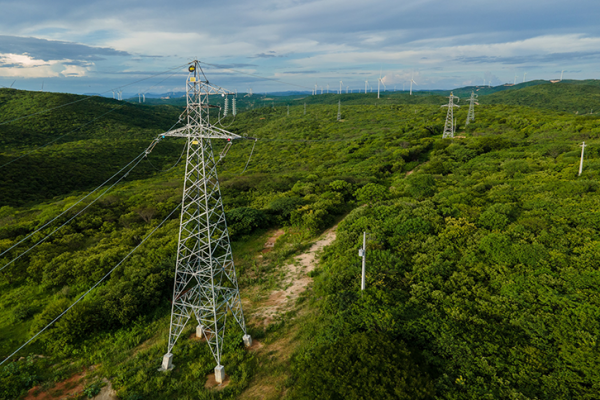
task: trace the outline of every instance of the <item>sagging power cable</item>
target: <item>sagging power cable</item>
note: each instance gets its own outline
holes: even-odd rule
[[[1,267],[0,272],[16,261],[46,240],[56,232],[65,226],[95,203],[122,180],[130,174],[145,157],[147,155],[160,139],[159,137],[152,142],[150,146],[119,171],[108,179],[103,183],[60,214],[9,248],[0,254],[2,256],[29,238],[49,225],[57,219],[64,215],[84,200],[104,186],[128,167],[132,164],[134,164],[130,169],[97,197],[65,222],[25,251],[9,262]]]
[[[173,209],[169,215],[157,226],[133,249],[120,261],[86,292],[82,295],[66,309],[32,337],[25,343],[3,360],[0,362],[0,366],[16,354],[22,349],[37,338],[42,333],[50,327],[85,297],[109,276],[132,254],[144,243],[151,237],[153,233],[157,231],[180,207],[182,205],[178,205],[175,209]]]

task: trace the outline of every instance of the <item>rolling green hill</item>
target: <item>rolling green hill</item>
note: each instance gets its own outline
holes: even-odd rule
[[[331,104],[310,104],[305,116],[301,99],[292,107],[264,107],[240,113],[227,129],[259,140],[238,140],[217,167],[249,331],[260,348],[246,351],[234,324],[228,327],[223,362],[231,381],[220,391],[204,387],[215,362],[206,345],[194,339],[192,322],[174,349],[176,369],[166,374],[156,371],[166,350],[178,228],[175,214],[140,249],[88,297],[0,371],[0,399],[19,398],[37,384],[41,392],[87,368],[85,386],[90,394],[107,378],[122,399],[229,399],[262,396],[291,399],[343,398],[478,399],[595,399],[600,387],[600,352],[595,340],[600,334],[600,277],[597,260],[600,253],[600,118],[527,105],[483,104],[476,107],[476,121],[465,127],[466,107],[455,112],[459,127],[456,140],[440,139],[446,113],[439,96],[421,95],[407,99],[388,95],[365,106],[363,97],[348,97],[342,108],[342,121],[337,121],[337,96],[321,97]],[[181,202],[182,164],[166,172],[141,168],[60,231],[0,273],[0,359],[4,358],[89,288],[131,250]],[[86,182],[79,169],[103,176],[124,165],[170,118],[159,113],[160,127],[139,120],[154,108],[131,105],[130,118],[112,120],[108,113],[105,123],[140,135],[130,138],[91,124],[85,136],[24,157],[9,179],[0,174],[1,193],[12,192],[0,202],[0,253],[76,202],[95,182]],[[337,239],[319,255],[319,265],[310,273],[311,283],[286,311],[266,319],[262,310],[272,306],[273,295],[287,289],[289,268],[326,229],[337,224]],[[149,156],[161,169],[173,164],[181,152],[181,142],[163,140]],[[75,213],[75,209],[0,258],[0,268]],[[360,292],[360,260],[356,255],[367,230],[367,290]],[[573,98],[578,92],[566,84],[533,86],[489,95],[507,96],[538,88],[563,88]],[[66,183],[56,194],[34,196],[41,186],[49,192],[60,179]],[[582,142],[588,143],[583,174],[577,177]],[[36,144],[61,130],[43,125]],[[264,242],[280,234],[272,251],[265,251]],[[13,135],[10,150],[23,148]],[[54,176],[46,184],[31,177]],[[223,144],[214,140],[214,153],[219,154]]]
[[[589,82],[581,82],[563,81],[565,82],[551,83],[527,87],[522,89],[504,91],[480,97],[479,100],[481,104],[493,104],[522,105],[538,108],[542,108],[572,113],[587,114],[591,112],[600,112],[600,84]]]
[[[101,97],[89,97],[76,95],[21,91],[12,89],[0,89],[0,172],[4,178],[0,182],[0,204],[14,206],[50,199],[56,196],[68,194],[75,190],[85,190],[101,183],[141,152],[157,134],[166,131],[177,121],[182,109],[171,106],[140,106]],[[164,162],[174,162],[177,158],[168,156],[163,150],[170,154],[182,145],[171,142],[166,144],[155,152],[155,162],[160,170]],[[141,170],[147,173],[154,168],[144,161]],[[39,114],[26,118],[19,118],[35,113]]]

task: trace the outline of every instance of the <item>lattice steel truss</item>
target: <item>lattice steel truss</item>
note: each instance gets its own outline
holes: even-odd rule
[[[478,105],[477,99],[478,95],[474,93],[474,91],[473,90],[471,96],[469,100],[467,100],[470,104],[465,126],[466,125],[468,125],[471,121],[475,122],[475,118],[474,105]]]
[[[448,110],[443,134],[443,138],[454,138],[454,132],[455,130],[453,114],[453,107],[461,107],[454,103],[454,99],[460,100],[459,98],[453,95],[452,91],[449,97],[449,104],[440,107],[448,107]]]
[[[221,371],[221,356],[227,315],[229,311],[244,332],[244,342],[248,339],[233,259],[212,146],[211,139],[226,139],[230,141],[242,137],[210,124],[210,108],[217,107],[209,105],[209,95],[232,95],[233,93],[209,83],[201,72],[198,61],[194,61],[189,68],[190,72],[186,81],[187,107],[183,115],[187,124],[179,129],[165,133],[163,137],[187,137],[187,153],[175,279],[172,306],[168,351],[163,360],[163,369],[171,368],[172,349],[193,313],[198,323],[197,333],[204,336]]]

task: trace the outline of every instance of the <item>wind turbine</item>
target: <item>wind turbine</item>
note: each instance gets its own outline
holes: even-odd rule
[[[367,91],[368,80],[365,80],[365,93],[366,95]]]
[[[142,94],[143,98],[143,102],[145,103],[145,93]]]
[[[563,79],[564,70],[561,71],[561,76],[560,81],[564,80]]]
[[[349,86],[347,86],[346,89],[346,94],[350,93],[349,92]]]
[[[329,85],[328,84],[326,85],[327,89],[327,94],[329,94]]]
[[[12,88],[14,84],[16,81],[15,79],[11,84],[9,88]]]
[[[138,103],[141,103],[141,93],[138,93]]]
[[[412,76],[411,75],[410,86],[410,95],[412,95],[412,90],[413,82],[416,86],[418,84],[414,81],[413,77],[414,79],[414,72]]]
[[[340,81],[340,85],[339,94],[342,94],[342,83],[343,83],[341,79]]]
[[[380,69],[380,77],[378,79],[378,88],[377,97],[379,100],[380,96],[380,84],[382,83],[381,74],[382,76],[382,72]]]

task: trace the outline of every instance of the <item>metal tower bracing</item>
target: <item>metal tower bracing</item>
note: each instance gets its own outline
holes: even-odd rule
[[[443,134],[443,138],[454,138],[454,133],[455,127],[453,115],[453,107],[461,107],[454,103],[455,98],[458,102],[459,98],[453,95],[453,93],[451,92],[448,105],[444,105],[440,107],[448,107],[448,110]]]
[[[475,122],[475,118],[474,105],[480,105],[477,101],[477,99],[478,95],[474,93],[474,91],[473,90],[471,96],[469,100],[467,100],[470,104],[465,126],[466,125],[468,125],[471,121]]]
[[[187,153],[175,277],[169,338],[168,351],[163,358],[162,369],[167,370],[172,368],[172,350],[190,318],[194,315],[198,323],[196,334],[205,338],[216,361],[215,377],[220,383],[224,378],[224,367],[220,365],[226,321],[229,311],[244,333],[244,343],[251,346],[251,338],[246,333],[245,323],[219,184],[211,139],[225,139],[229,142],[242,137],[210,124],[210,109],[219,106],[209,105],[209,96],[214,95],[228,96],[234,93],[208,83],[197,61],[190,63],[186,87],[187,106],[184,114],[186,125],[179,129],[165,133],[163,137],[187,137]]]

